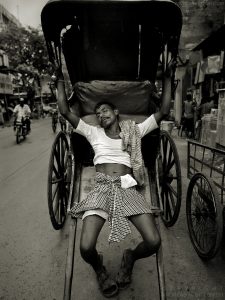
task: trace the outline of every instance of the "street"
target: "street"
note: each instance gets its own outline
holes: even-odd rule
[[[50,126],[50,119],[45,119],[38,121],[34,121],[32,125],[32,131],[26,140],[17,145],[12,127],[1,129],[0,133],[1,161],[0,187],[1,193],[0,210],[2,214],[0,221],[0,234],[1,238],[0,255],[0,299],[61,299],[63,289],[64,275],[64,264],[67,245],[65,241],[67,235],[66,231],[56,232],[52,229],[48,214],[46,185],[47,181],[48,160],[51,145],[54,139],[54,135]]]
[[[52,227],[48,213],[47,196],[47,179],[49,155],[55,135],[52,131],[50,118],[32,120],[32,131],[26,140],[17,145],[12,127],[0,128],[0,210],[1,214],[0,223],[0,300],[59,300],[63,299],[65,267],[68,243],[68,221],[62,230],[56,232]],[[185,211],[185,204],[186,192],[189,181],[186,175],[186,148],[187,142],[185,138],[178,137],[175,128],[172,134],[176,143],[182,168],[183,194],[181,210],[178,220],[174,226],[168,229],[160,222],[166,281],[167,299],[172,300],[180,299],[195,300],[215,299],[220,300],[225,299],[224,275],[225,271],[225,249],[224,244],[214,259],[208,262],[203,262],[197,255],[192,246],[188,233]],[[122,291],[112,299],[125,300],[154,300],[159,299],[158,290],[158,283],[155,256],[136,262],[134,269],[132,285],[126,290]],[[94,273],[88,265],[84,263],[80,256],[79,249],[79,235],[82,221],[78,220],[78,225],[72,293],[71,299],[80,300],[101,300],[105,299],[100,293]],[[134,247],[141,238],[132,226],[132,234],[124,241],[119,244],[108,244],[107,239],[109,231],[106,223],[98,241],[98,248],[104,255],[104,262],[108,270],[115,276],[118,270],[124,248]],[[93,168],[86,168],[83,173],[82,179],[82,198],[89,191],[94,172]]]

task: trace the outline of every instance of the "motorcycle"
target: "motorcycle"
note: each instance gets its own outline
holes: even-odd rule
[[[17,120],[15,121],[15,125],[14,129],[15,129],[16,140],[17,144],[19,144],[21,140],[22,137],[25,140],[27,133],[28,135],[27,125],[24,120],[23,117],[21,120]]]

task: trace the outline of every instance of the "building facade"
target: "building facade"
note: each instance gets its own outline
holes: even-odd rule
[[[22,25],[19,21],[18,19],[5,9],[3,5],[0,4],[0,31],[1,31],[7,28],[8,25],[13,24],[18,27],[22,27]]]
[[[12,113],[12,107],[10,107],[10,103],[9,99],[13,96],[13,89],[12,76],[9,72],[9,60],[7,54],[2,50],[1,49],[1,43],[0,45],[0,97],[1,111],[0,122],[3,123],[9,120]],[[14,16],[4,8],[4,6],[0,4],[0,32],[8,28],[6,27],[13,24],[17,27],[22,27],[22,24],[18,21],[16,17]]]
[[[215,1],[211,0],[176,0],[175,2],[180,6],[183,17],[183,23],[179,47],[179,53],[178,66],[176,74],[176,79],[178,83],[176,91],[174,106],[175,114],[175,120],[179,125],[180,123],[183,111],[183,105],[187,92],[193,88],[194,84],[194,78],[193,65],[196,65],[196,61],[198,60],[198,56],[195,58],[192,50],[212,33],[217,31],[224,23],[225,13],[225,0],[219,0]]]

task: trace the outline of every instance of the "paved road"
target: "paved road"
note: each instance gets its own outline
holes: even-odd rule
[[[68,222],[61,231],[56,231],[52,228],[48,214],[46,195],[47,172],[50,149],[55,136],[50,127],[50,119],[43,119],[32,123],[32,132],[25,142],[17,145],[11,128],[0,129],[0,209],[1,213],[0,224],[0,299],[12,300],[16,299],[33,300],[61,300],[63,295],[65,260],[67,251],[68,233]],[[207,263],[203,263],[198,257],[193,249],[188,236],[185,213],[185,196],[188,183],[186,176],[186,140],[177,137],[174,131],[174,136],[178,149],[182,166],[183,190],[183,199],[180,216],[176,224],[168,230],[161,224],[161,232],[163,243],[164,260],[168,300],[181,299],[197,299],[201,300],[208,299],[225,299],[224,277],[225,273],[225,251],[224,246],[214,259]],[[138,262],[134,266],[133,282],[129,289],[121,293],[113,299],[124,300],[137,300],[158,299],[158,289],[155,256]],[[104,299],[98,289],[94,275],[90,267],[81,260],[78,248],[80,242],[76,243],[74,276],[72,292],[72,299],[83,300],[99,300]],[[132,227],[132,235],[120,244],[107,244],[108,229],[105,225],[98,244],[98,249],[104,253],[104,261],[110,272],[115,275],[119,267],[123,249],[129,247],[134,247],[140,238],[135,229]],[[82,178],[82,198],[89,191],[93,181],[93,168],[87,168],[84,172]],[[78,221],[78,240],[79,238],[80,221]]]
[[[49,220],[46,196],[46,189],[48,162],[50,149],[54,136],[50,127],[50,118],[38,121],[34,121],[32,125],[32,132],[25,141],[17,146],[12,127],[8,128],[0,129],[0,194],[0,209],[1,213],[0,224],[0,299],[14,300],[15,299],[61,299],[64,277],[64,263],[67,244],[65,241],[67,237],[67,231],[55,232],[52,228]]]

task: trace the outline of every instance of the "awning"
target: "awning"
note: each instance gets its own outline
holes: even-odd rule
[[[224,25],[214,32],[208,37],[195,47],[192,51],[196,51],[201,50],[203,51],[204,56],[208,56],[216,53],[217,52],[219,53],[220,51],[225,49],[225,38],[224,40],[225,34],[225,23]]]

